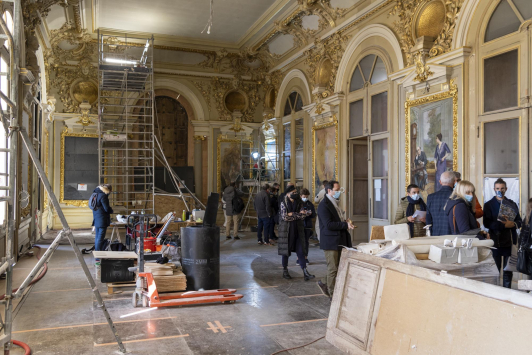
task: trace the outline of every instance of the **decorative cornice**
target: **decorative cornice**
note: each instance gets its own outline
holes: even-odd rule
[[[193,139],[197,141],[202,141],[206,140],[207,137],[202,135],[197,135],[193,136]]]

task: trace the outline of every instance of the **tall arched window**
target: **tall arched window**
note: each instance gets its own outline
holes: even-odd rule
[[[490,19],[485,32],[484,42],[488,42],[500,38],[518,31],[522,23],[532,18],[532,1],[528,0],[502,0],[497,6]]]
[[[304,120],[303,101],[299,92],[293,91],[287,97],[284,108],[283,127],[282,161],[283,171],[282,175],[285,186],[288,182],[294,182],[298,187],[302,186],[304,177]],[[295,164],[292,164],[292,156],[296,156]]]
[[[349,122],[348,144],[349,148],[349,214],[359,227],[355,234],[354,238],[365,242],[372,225],[382,225],[388,223],[389,215],[388,201],[389,121],[388,117],[389,107],[388,93],[390,89],[387,69],[382,57],[375,53],[366,55],[359,60],[353,68],[351,78],[348,84],[347,107]]]

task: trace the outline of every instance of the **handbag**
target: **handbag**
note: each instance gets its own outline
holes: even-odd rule
[[[530,225],[525,223],[521,229],[519,243],[519,248],[517,254],[517,266],[516,264],[517,271],[528,275],[532,275],[532,251],[530,248]]]

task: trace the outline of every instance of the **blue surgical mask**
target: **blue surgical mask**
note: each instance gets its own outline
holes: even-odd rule
[[[502,192],[503,191],[498,190],[500,191],[496,191],[496,196],[500,198],[502,198],[504,196]]]
[[[340,198],[341,194],[341,192],[339,191],[335,191],[333,197],[338,200]]]
[[[457,182],[456,181],[454,185],[453,188],[454,189],[456,189],[457,185]]]
[[[308,198],[304,197],[302,197],[302,201],[305,202],[309,201],[308,200]]]
[[[410,197],[415,201],[416,201],[420,198],[419,194],[414,194]]]
[[[468,194],[464,195],[465,199],[469,202],[472,202],[473,200],[473,195],[466,195]]]

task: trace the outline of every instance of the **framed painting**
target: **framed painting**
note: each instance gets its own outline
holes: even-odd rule
[[[338,161],[338,123],[335,115],[332,122],[313,126],[312,129],[313,138],[312,145],[312,165],[313,169],[312,180],[312,189],[314,196],[318,193],[321,185],[324,180],[337,180],[338,169],[337,165]]]
[[[247,179],[251,178],[251,171],[245,173],[242,161],[242,145],[246,145],[247,152],[251,150],[253,142],[247,138],[243,139],[233,138],[225,138],[222,136],[218,136],[217,143],[217,191],[223,194],[223,189],[240,176],[238,175],[243,175],[243,178]],[[246,173],[249,176],[245,176]]]
[[[406,129],[405,153],[406,187],[410,184],[417,184],[420,188],[422,197],[426,200],[428,195],[441,189],[440,178],[441,174],[446,171],[456,171],[458,167],[458,140],[457,136],[458,116],[458,89],[451,79],[448,91],[413,100],[407,100],[405,104]]]

